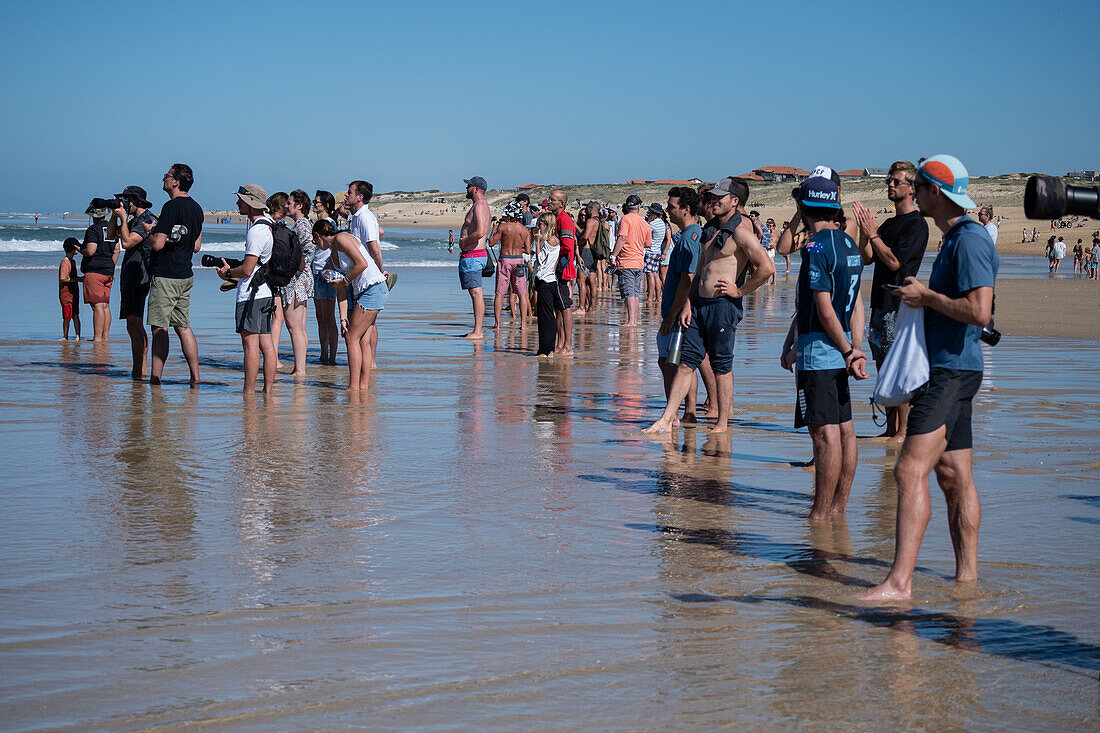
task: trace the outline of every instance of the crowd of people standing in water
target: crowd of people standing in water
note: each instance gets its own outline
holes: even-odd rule
[[[665,410],[644,433],[663,435],[679,425],[703,425],[699,412],[713,414],[712,433],[729,431],[733,396],[734,345],[749,294],[774,279],[776,257],[801,253],[795,311],[776,366],[795,372],[796,427],[808,427],[814,454],[815,489],[810,521],[845,513],[858,459],[848,382],[869,378],[863,331],[872,357],[880,368],[891,349],[902,308],[922,308],[929,377],[905,404],[889,408],[886,438],[903,443],[895,471],[899,491],[896,554],[888,578],[862,595],[867,600],[909,598],[917,554],[930,514],[927,478],[934,469],[947,499],[958,582],[975,581],[979,504],[971,469],[971,404],[985,369],[978,337],[992,321],[993,292],[999,261],[984,210],[978,223],[966,214],[977,206],[967,193],[969,175],[960,160],[939,154],[918,163],[898,161],[890,168],[886,192],[897,213],[881,224],[857,200],[845,214],[839,175],[821,166],[791,192],[798,213],[781,228],[746,209],[748,182],[733,176],[703,187],[673,186],[665,201],[646,205],[634,194],[615,208],[589,201],[573,220],[565,192],[557,189],[537,207],[522,193],[494,220],[486,198],[487,182],[478,175],[465,181],[470,207],[457,239],[459,284],[471,297],[474,324],[465,339],[485,338],[483,277],[495,277],[494,328],[501,329],[505,304],[522,330],[536,313],[539,357],[569,358],[573,353],[573,319],[593,310],[598,293],[617,287],[623,306],[622,328],[636,327],[642,300],[659,307],[658,360],[667,399]],[[352,180],[339,209],[331,192],[267,194],[258,184],[242,185],[236,192],[239,212],[250,220],[242,259],[203,258],[236,293],[235,324],[244,352],[244,391],[254,392],[261,373],[264,392],[274,385],[279,335],[285,323],[294,353],[294,375],[305,370],[306,302],[314,300],[323,363],[335,363],[339,335],[346,341],[350,390],[368,389],[378,343],[378,318],[396,278],[383,267],[380,224],[369,207],[373,186]],[[150,382],[159,384],[169,348],[168,327],[175,329],[194,384],[199,380],[197,349],[189,318],[193,255],[202,249],[202,209],[188,194],[194,179],[190,167],[177,162],[162,178],[169,200],[156,218],[142,188],[131,185],[107,205],[96,199],[88,211],[94,218],[83,243],[68,240],[59,275],[64,317],[72,316],[76,248],[82,252],[86,302],[93,303],[96,339],[106,338],[114,264],[122,250],[121,311],[133,344],[133,377],[143,379],[147,343],[151,357]],[[944,234],[927,286],[915,279],[927,247],[929,217]],[[865,266],[874,265],[869,317],[859,292]],[[699,380],[708,395],[702,407],[696,405]],[[152,333],[146,340],[142,313]]]

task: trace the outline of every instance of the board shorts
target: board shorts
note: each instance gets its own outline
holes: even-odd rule
[[[528,268],[522,256],[518,255],[502,255],[497,262],[497,266],[495,290],[496,294],[503,295],[512,292],[522,296],[527,295],[528,289],[527,274]]]
[[[948,451],[972,448],[972,400],[980,387],[983,375],[982,371],[958,370],[936,367],[931,369],[929,381],[921,387],[911,400],[907,424],[908,433],[914,435],[931,433],[945,425]]]
[[[895,327],[898,311],[888,311],[880,309],[872,309],[869,324],[868,338],[867,342],[870,347],[872,356],[876,363],[880,363],[884,361],[887,354],[894,341],[895,333]]]
[[[149,290],[149,285],[142,285],[120,291],[120,302],[119,319],[124,320],[131,316],[136,316],[139,320],[144,318],[145,305]]]
[[[271,320],[275,309],[273,296],[266,298],[256,298],[236,303],[235,311],[236,329],[238,333],[247,332],[258,334],[271,334]]]
[[[479,257],[464,257],[460,258],[458,267],[460,284],[461,288],[465,290],[469,290],[482,287],[482,272],[487,262],[487,256]]]
[[[114,275],[105,275],[98,273],[93,273],[89,272],[84,275],[84,303],[89,304],[110,303],[110,294],[114,279]]]
[[[628,269],[620,268],[615,272],[619,276],[618,281],[618,285],[621,297],[625,299],[632,297],[638,298],[641,294],[641,285],[643,277],[643,269]]]
[[[658,333],[656,337],[658,354],[658,359],[667,358],[669,349],[674,335],[673,333],[663,335]]]
[[[592,272],[595,268],[596,259],[590,247],[585,247],[580,250],[580,257],[583,264],[586,269]]]
[[[796,399],[794,427],[799,428],[811,425],[839,425],[852,420],[848,374],[846,369],[826,369],[824,370],[799,370],[796,375]]]
[[[570,286],[568,281],[557,280],[555,284],[553,301],[555,310],[560,311],[564,311],[570,309],[573,305]]]
[[[384,309],[388,296],[389,290],[385,281],[381,281],[365,287],[360,293],[349,297],[349,308],[353,309],[357,306],[367,311],[380,311]]]
[[[150,286],[146,316],[146,323],[152,327],[163,328],[170,326],[178,328],[189,328],[189,314],[190,296],[194,280],[193,276],[188,278],[153,277]]]
[[[67,304],[62,304],[61,306],[63,319],[68,320],[72,320],[74,315],[74,307],[72,303]]]
[[[731,372],[735,345],[736,327],[743,316],[742,308],[729,298],[723,296],[715,298],[692,297],[691,302],[691,322],[684,333],[682,349],[681,363],[695,370],[708,355],[715,374],[723,374]]]
[[[652,252],[647,249],[644,254],[644,273],[655,273],[659,272],[659,267],[661,263],[661,255],[660,251]]]

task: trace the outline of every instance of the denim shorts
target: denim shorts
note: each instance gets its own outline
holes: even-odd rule
[[[459,273],[460,285],[462,289],[467,290],[482,287],[482,271],[487,261],[487,257],[464,257],[459,259]]]
[[[337,300],[337,293],[335,287],[319,274],[314,274],[314,300]]]
[[[379,311],[384,309],[388,296],[389,291],[385,280],[366,287],[361,293],[352,297],[349,302],[350,307],[358,306],[366,310],[374,310]]]

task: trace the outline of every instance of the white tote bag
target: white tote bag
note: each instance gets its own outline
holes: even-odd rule
[[[894,406],[909,402],[911,397],[929,380],[929,361],[925,337],[923,308],[912,308],[901,302],[895,325],[894,341],[878,373],[872,402],[881,407]]]

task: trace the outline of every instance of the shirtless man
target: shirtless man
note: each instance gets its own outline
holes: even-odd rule
[[[661,417],[643,432],[656,433],[669,431],[672,427],[679,407],[690,389],[695,371],[706,356],[710,359],[716,382],[718,414],[712,433],[726,432],[732,406],[733,384],[732,366],[736,327],[743,314],[742,297],[764,285],[774,273],[774,265],[754,234],[751,222],[739,214],[738,207],[748,197],[748,186],[741,178],[726,177],[707,193],[705,209],[711,216],[701,234],[702,252],[697,270],[691,282],[690,297],[680,311],[679,324],[684,330],[681,362],[676,371],[666,407]],[[752,277],[745,277],[750,268]]]
[[[506,206],[501,215],[501,222],[489,240],[489,247],[500,242],[500,252],[497,265],[494,311],[496,328],[500,329],[503,298],[511,292],[518,296],[520,325],[521,331],[526,331],[529,312],[528,283],[524,254],[531,254],[531,240],[530,231],[522,223],[523,214],[519,205],[513,202]],[[513,320],[517,314],[513,309]]]
[[[481,272],[487,261],[486,243],[491,217],[485,194],[487,184],[483,177],[475,176],[470,179],[464,179],[466,186],[466,197],[474,203],[466,216],[460,231],[459,246],[461,252],[459,267],[460,286],[469,292],[472,302],[474,321],[473,330],[463,336],[468,339],[476,340],[485,338],[482,330],[485,307],[482,293]]]

